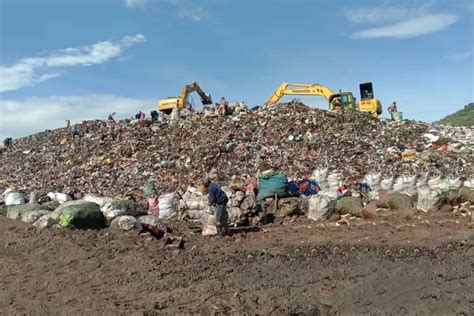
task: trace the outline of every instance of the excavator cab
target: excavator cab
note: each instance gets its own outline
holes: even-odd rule
[[[376,117],[382,114],[382,108],[380,100],[374,98],[374,93],[373,89],[372,82],[368,82],[366,83],[362,83],[359,85],[360,89],[361,100],[359,101],[358,108],[359,112],[367,112],[371,114]]]
[[[329,97],[329,106],[330,110],[335,110],[334,101],[337,97],[339,99],[344,110],[355,110],[355,99],[353,96],[352,92],[341,92],[334,94]]]

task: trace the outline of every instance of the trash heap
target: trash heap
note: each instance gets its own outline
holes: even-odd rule
[[[0,154],[0,191],[10,188],[25,192],[36,192],[40,195],[51,191],[68,193],[77,199],[89,193],[117,198],[132,195],[138,199],[143,198],[141,189],[144,183],[153,181],[160,194],[168,192],[185,192],[188,186],[195,186],[204,174],[224,185],[244,180],[270,168],[283,172],[289,179],[310,178],[314,170],[327,168],[332,172],[339,174],[338,180],[352,187],[369,173],[381,173],[383,178],[405,175],[420,177],[428,173],[432,176],[463,177],[472,177],[473,149],[473,128],[438,127],[415,121],[402,121],[394,122],[378,119],[362,113],[352,112],[339,113],[309,107],[297,102],[291,102],[240,113],[236,116],[216,117],[197,115],[184,119],[154,123],[148,121],[129,124],[98,121],[86,121],[75,125],[78,132],[74,137],[66,128],[47,131],[15,140],[12,147]]]
[[[68,194],[50,192],[44,197],[38,198],[32,193],[27,199],[23,193],[8,189],[0,195],[0,213],[11,219],[29,223],[38,228],[44,229],[52,227],[82,229],[100,229],[107,226],[114,230],[123,232],[132,231],[136,233],[147,232],[159,238],[166,237],[171,231],[164,222],[175,213],[176,208],[171,209],[171,212],[153,215],[147,212],[145,205],[132,200],[118,200],[107,197],[101,197],[91,194],[87,194],[80,200],[73,200]]]
[[[0,189],[3,193],[0,203],[9,218],[25,221],[42,228],[57,226],[77,228],[98,228],[108,226],[126,231],[147,231],[161,236],[168,232],[165,221],[188,219],[202,222],[202,235],[216,235],[215,211],[208,205],[205,190],[199,187],[200,179],[205,176],[222,185],[229,200],[227,207],[230,223],[234,226],[264,224],[276,217],[303,216],[318,221],[337,215],[342,224],[353,218],[375,218],[389,214],[412,216],[416,210],[427,213],[442,210],[472,219],[474,214],[473,129],[430,125],[414,121],[386,121],[358,112],[334,112],[311,108],[296,101],[239,113],[233,116],[192,115],[184,119],[171,118],[160,122],[141,121],[123,122],[86,121],[74,126],[74,134],[65,128],[45,132],[15,140],[13,146],[0,154]]]

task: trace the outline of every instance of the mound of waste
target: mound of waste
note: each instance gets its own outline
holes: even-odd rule
[[[50,130],[13,141],[13,146],[0,154],[0,191],[13,187],[21,191],[43,194],[51,191],[74,193],[77,199],[86,193],[94,193],[101,196],[119,196],[132,195],[141,199],[143,185],[152,179],[160,193],[176,191],[185,192],[188,186],[195,186],[204,174],[224,184],[255,176],[260,172],[271,168],[280,170],[290,178],[310,178],[315,169],[328,168],[341,174],[342,181],[350,186],[361,180],[367,173],[382,173],[383,177],[406,175],[422,175],[472,178],[473,152],[473,129],[434,126],[414,121],[401,121],[395,122],[378,119],[362,113],[350,112],[339,113],[308,107],[297,101],[240,113],[234,116],[220,117],[197,115],[176,121],[169,120],[153,123],[146,121],[128,123],[122,122],[86,121],[75,125],[77,134],[73,136],[67,128]]]

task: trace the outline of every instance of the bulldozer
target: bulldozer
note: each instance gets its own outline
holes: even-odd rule
[[[188,100],[190,93],[197,92],[201,99],[202,105],[209,105],[213,103],[210,95],[205,93],[201,88],[196,81],[191,82],[193,83],[183,86],[181,92],[181,96],[177,97],[170,97],[158,101],[158,110],[166,114],[170,114],[174,108],[178,107],[179,108],[186,108],[189,104]]]

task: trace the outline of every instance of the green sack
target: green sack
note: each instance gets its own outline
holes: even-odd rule
[[[69,227],[71,225],[71,221],[72,217],[69,215],[67,215],[61,214],[59,220],[59,225],[63,227]]]
[[[280,207],[279,212],[279,216],[284,217],[295,215],[299,213],[298,203],[296,203],[292,202],[292,203],[285,204]]]
[[[288,194],[288,182],[287,178],[284,174],[277,172],[273,172],[265,174],[259,177],[259,189],[257,197],[257,200],[262,200],[268,197],[272,197],[276,194],[280,197],[284,196]]]
[[[70,201],[65,203],[61,205],[53,212],[59,215],[59,224],[64,227],[79,228],[100,228],[104,227],[105,221],[102,213],[100,210],[99,205],[93,202],[79,200],[77,201]]]

